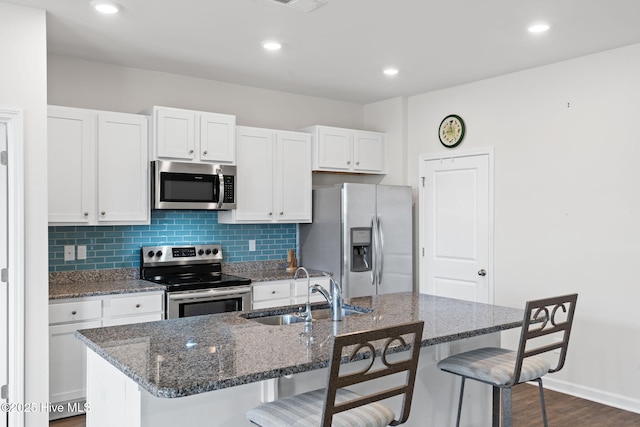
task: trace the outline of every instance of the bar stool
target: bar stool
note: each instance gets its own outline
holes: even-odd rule
[[[482,348],[454,355],[444,359],[437,364],[440,369],[462,377],[456,424],[459,427],[464,391],[465,379],[471,379],[493,385],[494,419],[494,427],[499,424],[498,399],[502,394],[502,413],[504,426],[511,426],[511,386],[532,380],[538,382],[544,426],[547,427],[547,420],[542,379],[545,374],[559,371],[564,365],[578,294],[561,296],[529,301],[526,304],[522,330],[517,351],[513,351],[501,348]],[[557,365],[552,370],[550,362],[538,355],[560,349]],[[553,333],[560,340],[549,343],[549,338],[540,343],[534,340]],[[557,313],[561,308],[562,314]]]
[[[247,411],[247,419],[254,424],[264,427],[308,427],[312,426],[359,427],[395,426],[406,422],[409,416],[424,325],[423,320],[384,328],[337,335],[332,345],[327,387],[266,403]],[[392,387],[363,396],[344,388],[352,385],[403,372],[406,373],[404,385]],[[354,360],[361,349],[372,352],[369,365],[364,369],[354,373],[340,375],[340,365],[343,358],[343,349],[349,346],[356,346],[349,354],[348,360]],[[394,342],[403,346],[411,345],[410,356],[402,360],[391,362],[386,358]],[[403,394],[401,415],[397,421],[393,410],[378,401]],[[382,339],[386,340],[381,352],[382,367],[372,369],[376,357],[373,342]],[[411,340],[404,340],[409,333],[413,336]]]

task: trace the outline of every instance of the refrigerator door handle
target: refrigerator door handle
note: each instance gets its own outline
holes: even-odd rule
[[[375,286],[376,284],[377,265],[378,263],[377,256],[378,258],[377,249],[377,219],[375,213],[371,217],[372,234],[371,239],[372,237],[372,259],[371,280],[371,284]]]
[[[383,226],[382,228],[381,217],[380,215],[377,216],[378,250],[378,263],[377,272],[378,276],[377,280],[377,284],[380,285],[382,284],[383,266],[384,241]]]

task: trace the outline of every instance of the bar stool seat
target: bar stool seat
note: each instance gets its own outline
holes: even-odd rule
[[[541,377],[550,371],[550,362],[540,357],[529,357],[523,361],[519,380],[514,382],[514,375],[517,352],[501,348],[482,348],[448,357],[439,363],[438,368],[464,377],[471,378],[498,386],[502,386],[511,383],[529,382]]]
[[[297,427],[320,426],[322,420],[325,392],[324,388],[281,399],[258,406],[249,410],[246,415],[253,423],[261,426],[280,427]],[[376,402],[333,415],[332,427],[381,427],[388,426],[395,418],[394,411],[382,403]],[[336,394],[336,403],[342,403],[360,397],[357,393],[344,389],[339,389]]]

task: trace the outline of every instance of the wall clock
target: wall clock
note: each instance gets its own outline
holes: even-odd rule
[[[452,114],[445,117],[440,124],[439,129],[439,137],[440,141],[445,147],[452,148],[460,144],[465,135],[465,125],[463,119],[457,115]]]

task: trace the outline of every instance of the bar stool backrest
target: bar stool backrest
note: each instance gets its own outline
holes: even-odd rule
[[[383,328],[338,335],[334,339],[324,406],[322,427],[331,426],[333,415],[340,412],[399,395],[404,395],[401,415],[399,419],[393,421],[390,425],[398,425],[406,422],[409,416],[421,344],[424,321],[418,321]],[[391,375],[402,373],[406,372],[406,380],[403,385],[395,386],[337,404],[335,400],[337,389]],[[340,365],[342,361],[358,360],[361,350],[368,350],[373,354],[365,368],[357,372],[340,374]],[[409,358],[398,361],[390,361],[388,358],[390,354],[406,349],[411,346]],[[373,368],[374,363],[377,358],[373,341],[386,340],[378,355],[381,359],[382,366]],[[342,357],[345,347],[356,346],[348,351],[348,356]]]
[[[517,382],[520,377],[522,365],[525,358],[560,349],[557,365],[548,371],[552,373],[559,371],[564,366],[578,294],[574,293],[567,295],[528,301],[526,305],[522,331],[517,352],[513,382],[510,386]],[[542,344],[536,342],[539,338],[553,334],[559,340],[549,343],[548,339]]]

